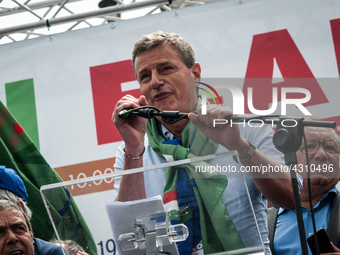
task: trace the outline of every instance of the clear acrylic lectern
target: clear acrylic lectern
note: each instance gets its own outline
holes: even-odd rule
[[[59,212],[64,205],[60,203],[58,196],[72,189],[73,185],[81,185],[85,189],[92,184],[100,185],[101,181],[112,179],[118,181],[123,175],[131,175],[143,172],[144,176],[151,174],[155,171],[165,174],[165,169],[171,167],[172,171],[185,167],[190,170],[191,178],[195,179],[197,183],[204,183],[205,190],[199,190],[209,195],[215,187],[216,179],[227,178],[227,185],[220,198],[224,204],[233,225],[242,241],[243,247],[226,249],[226,251],[214,254],[264,254],[264,248],[259,228],[258,221],[263,220],[262,215],[256,215],[250,196],[255,185],[247,172],[241,171],[240,165],[232,157],[238,157],[236,152],[225,152],[205,156],[170,162],[162,164],[116,172],[109,174],[91,177],[47,185],[41,187],[41,193],[46,209],[59,240],[65,240],[66,234],[57,229],[59,224],[70,224],[69,229],[74,229],[74,239],[79,241],[81,226],[61,216]],[[91,194],[76,196],[74,198],[82,215],[91,232],[97,248],[97,253],[89,255],[126,254],[177,254],[176,244],[186,239],[190,234],[183,224],[171,224],[162,202],[163,193],[156,197],[148,197],[142,201],[119,202],[114,201],[116,196],[113,186],[112,190]],[[202,243],[192,254],[203,254]],[[212,221],[219,221],[219,216],[213,216]],[[226,235],[223,237],[226,243],[230,237]],[[56,208],[60,207],[60,210],[50,210],[51,207]],[[66,236],[70,238],[70,232]],[[85,251],[89,247],[84,247]]]

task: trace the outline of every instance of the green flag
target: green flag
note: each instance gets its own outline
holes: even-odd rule
[[[48,241],[56,238],[56,236],[44,205],[40,192],[40,186],[46,185],[63,181],[56,172],[50,167],[31,140],[20,125],[6,108],[0,100],[0,164],[15,170],[24,182],[28,195],[28,206],[32,211],[33,215],[31,220],[34,236],[42,239]],[[75,241],[81,245],[89,255],[97,255],[96,246],[91,233],[69,191],[64,187],[56,189],[50,190],[48,196],[46,196],[48,206],[55,225],[60,238],[65,240],[70,239]]]

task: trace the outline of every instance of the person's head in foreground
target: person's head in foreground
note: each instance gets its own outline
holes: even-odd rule
[[[3,255],[21,254],[30,255],[34,255],[33,236],[32,228],[27,215],[24,212],[19,205],[11,201],[5,200],[0,200],[0,254]]]

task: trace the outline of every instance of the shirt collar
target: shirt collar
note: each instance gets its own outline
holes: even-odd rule
[[[332,200],[331,206],[333,206],[333,204],[334,204],[337,197],[337,191],[336,187],[334,187],[326,194],[325,194],[321,200],[325,199],[326,197],[327,196],[331,194],[332,194],[333,199]]]
[[[331,189],[325,194],[323,196],[314,207],[314,208],[318,207],[321,202],[327,198],[330,197],[330,199],[332,199],[331,205],[332,207],[336,199],[337,195],[337,191],[336,187],[334,187]],[[278,213],[279,214],[280,214],[286,210],[288,209],[284,209],[280,207]]]
[[[162,124],[161,123],[161,127],[163,135],[167,140],[172,140],[174,135],[168,131],[166,127]]]

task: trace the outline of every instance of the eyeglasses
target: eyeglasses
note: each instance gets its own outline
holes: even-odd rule
[[[307,148],[304,143],[303,141],[300,151],[305,154],[306,152],[306,148],[309,149],[308,150],[308,154],[315,154],[318,150],[321,144],[326,153],[331,156],[338,156],[340,153],[340,143],[336,142],[323,142],[325,143],[318,142],[314,140],[307,140]]]

